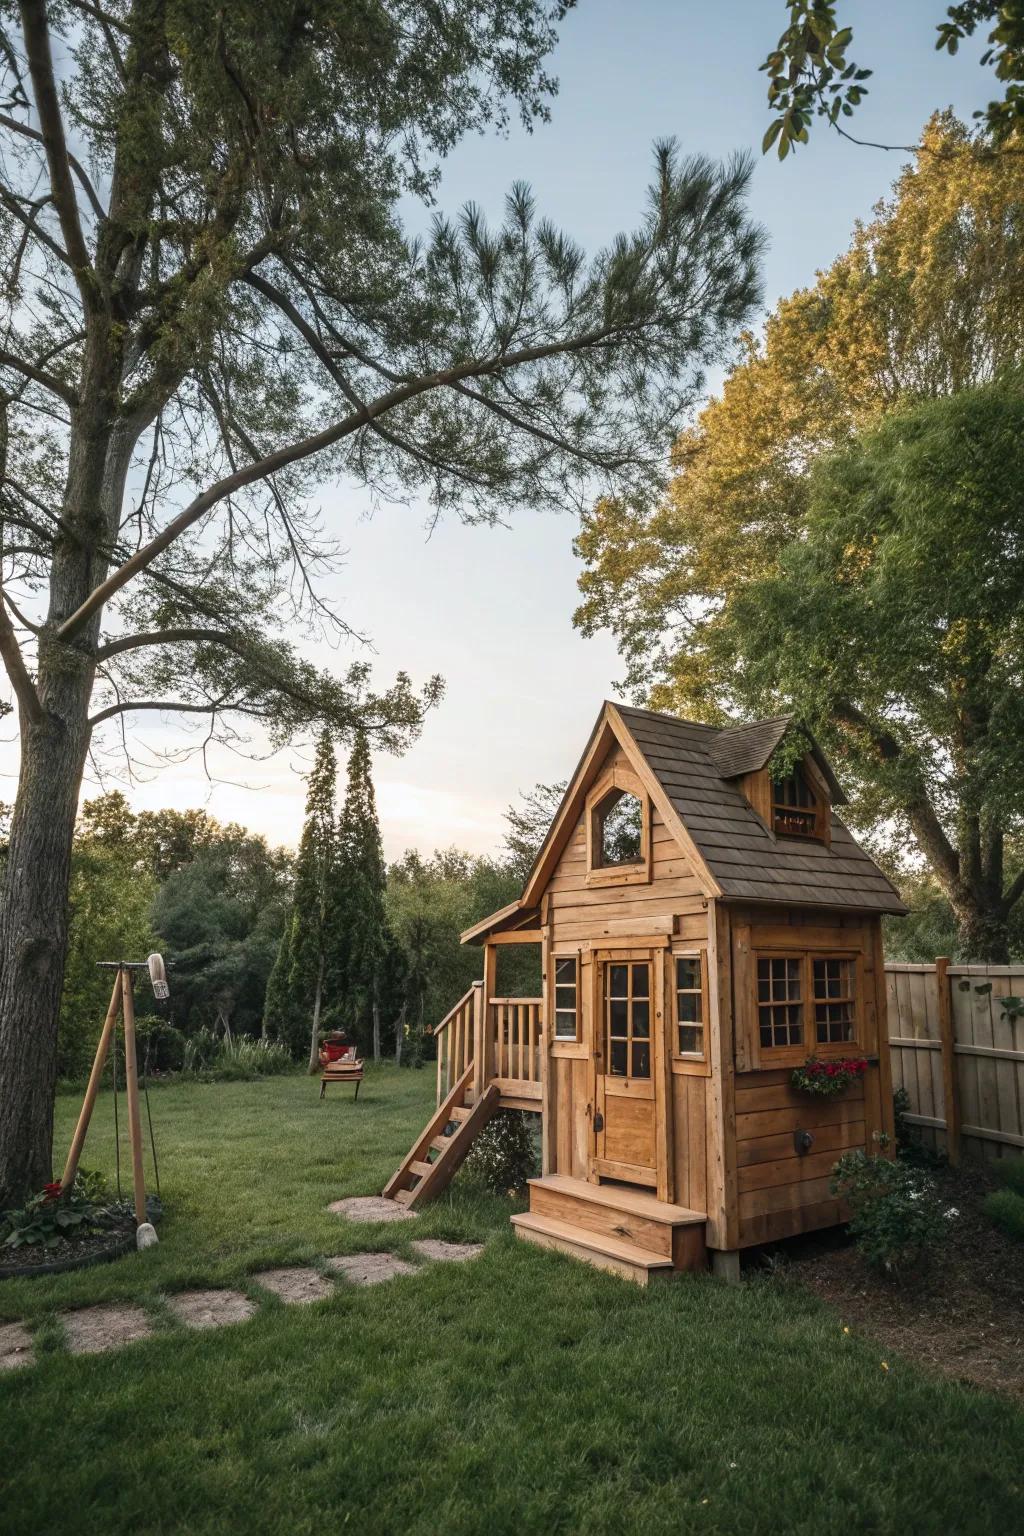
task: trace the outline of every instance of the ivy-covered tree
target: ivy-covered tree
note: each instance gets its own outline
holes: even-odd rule
[[[866,82],[874,72],[847,57],[854,31],[846,22],[850,10],[835,0],[783,0],[788,21],[776,45],[760,68],[768,74],[768,105],[775,114],[762,142],[765,153],[775,145],[781,160],[794,148],[807,142],[814,118],[821,118],[846,139],[863,146],[884,149],[911,147],[861,140],[844,127],[868,93]],[[965,0],[945,7],[943,18],[935,23],[934,48],[955,56],[961,43],[981,31],[988,45],[981,60],[1005,86],[1005,91],[977,113],[995,145],[1019,152],[1018,138],[1024,122],[1024,8],[1015,0]]]
[[[335,965],[334,934],[338,856],[338,841],[335,814],[336,786],[336,757],[328,731],[321,733],[308,783],[304,822],[295,867],[293,899],[268,984],[264,1007],[263,1034],[285,1040],[296,1050],[295,1025],[302,1020],[309,1042],[309,1072],[315,1072],[318,1063],[319,1033],[326,992],[334,980]]]
[[[18,709],[21,761],[0,919],[0,1205],[49,1178],[57,1012],[67,939],[67,891],[76,804],[87,754],[132,741],[121,725],[165,712],[198,716],[215,739],[253,720],[277,743],[327,727],[341,740],[358,727],[393,748],[414,736],[437,687],[417,696],[404,676],[378,697],[361,662],[340,678],[311,666],[289,642],[289,618],[344,628],[318,592],[317,577],[335,546],[309,505],[318,479],[341,474],[390,493],[424,493],[473,521],[520,505],[555,506],[594,480],[635,487],[656,477],[671,428],[756,297],[760,234],[746,218],[747,161],[720,168],[662,145],[641,226],[590,260],[515,187],[494,230],[472,206],[454,221],[437,215],[425,239],[409,238],[400,219],[402,199],[433,200],[443,156],[459,138],[519,112],[528,123],[544,119],[553,83],[543,66],[567,0],[365,0],[236,0],[229,6],[154,5],[153,0],[23,0],[0,18],[0,288],[1,656]]]

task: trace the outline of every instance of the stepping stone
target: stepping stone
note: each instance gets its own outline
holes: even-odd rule
[[[144,1311],[135,1305],[104,1304],[62,1314],[62,1320],[66,1329],[69,1351],[74,1354],[92,1354],[114,1349],[151,1335],[152,1327]]]
[[[462,1244],[430,1239],[413,1241],[411,1246],[421,1257],[428,1260],[461,1262],[475,1258],[483,1251],[484,1245],[472,1243]]]
[[[214,1328],[247,1320],[257,1311],[256,1304],[242,1293],[234,1290],[205,1289],[182,1292],[167,1298],[168,1307],[186,1327],[199,1330]]]
[[[355,1255],[339,1256],[327,1259],[326,1266],[334,1273],[343,1275],[351,1282],[362,1285],[374,1285],[394,1277],[418,1273],[416,1267],[390,1253],[364,1253]]]
[[[262,1272],[251,1276],[256,1283],[272,1292],[287,1304],[309,1304],[325,1298],[333,1294],[331,1285],[315,1270],[304,1267],[286,1267]]]
[[[351,1221],[372,1222],[385,1222],[415,1219],[417,1214],[398,1202],[378,1196],[352,1197],[333,1202],[327,1208],[330,1212]]]
[[[0,1325],[0,1372],[15,1369],[32,1363],[34,1357],[31,1336],[23,1324],[19,1323]]]

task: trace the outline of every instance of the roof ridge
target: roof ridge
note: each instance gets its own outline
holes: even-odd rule
[[[662,711],[656,711],[633,705],[624,704],[614,700],[605,701],[611,704],[618,710],[640,715],[693,729],[706,730],[719,735],[724,728],[711,725],[705,722],[689,720],[679,716]]]

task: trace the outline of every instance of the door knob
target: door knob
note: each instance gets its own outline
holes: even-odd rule
[[[594,1128],[595,1132],[601,1132],[604,1128],[604,1119],[601,1111],[597,1111],[594,1116]]]

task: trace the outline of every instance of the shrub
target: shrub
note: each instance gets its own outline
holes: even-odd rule
[[[984,1201],[982,1208],[986,1216],[1002,1231],[1008,1236],[1017,1241],[1024,1242],[1024,1196],[1011,1188],[1003,1188],[988,1195]]]
[[[1024,1156],[1013,1156],[1001,1159],[996,1163],[993,1171],[999,1183],[1007,1189],[1014,1192],[1019,1196],[1024,1196]]]
[[[9,1210],[0,1215],[0,1243],[9,1248],[36,1246],[52,1249],[59,1242],[80,1240],[116,1223],[116,1211],[102,1203],[106,1190],[102,1174],[81,1171],[68,1191],[62,1195],[59,1180],[48,1184],[20,1208]]]
[[[153,1073],[167,1073],[181,1071],[184,1061],[186,1038],[182,1030],[157,1017],[149,1017],[139,1022],[137,1048],[140,1069]]]
[[[283,1043],[242,1036],[228,1042],[204,1027],[185,1040],[182,1067],[185,1073],[211,1080],[243,1080],[292,1071],[293,1063],[289,1051]]]
[[[933,1182],[921,1168],[858,1151],[845,1154],[833,1168],[832,1192],[849,1202],[852,1214],[848,1227],[867,1263],[896,1279],[922,1263],[946,1233],[950,1222],[958,1214],[954,1207],[946,1208],[936,1193]]]
[[[507,1110],[501,1112],[484,1128],[467,1157],[466,1169],[470,1179],[497,1193],[506,1194],[522,1188],[537,1170],[537,1155],[533,1121],[536,1117],[527,1112]]]

